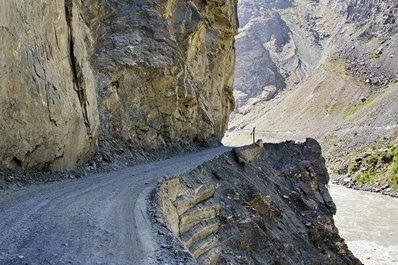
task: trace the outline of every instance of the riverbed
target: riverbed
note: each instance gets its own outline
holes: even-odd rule
[[[345,239],[347,244],[352,252],[357,257],[366,265],[389,265],[398,264],[398,199],[374,193],[354,190],[335,185],[331,185],[330,192],[337,207],[337,213],[335,217],[335,223],[339,230],[341,237]]]

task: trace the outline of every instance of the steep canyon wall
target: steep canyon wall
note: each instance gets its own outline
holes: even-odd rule
[[[238,26],[236,10],[237,0],[191,1],[174,0],[144,1],[123,1],[101,0],[11,1],[1,0],[0,38],[0,161],[2,167],[15,168],[30,168],[60,170],[69,169],[89,159],[98,149],[109,154],[117,150],[130,148],[129,153],[141,148],[146,150],[170,147],[174,145],[194,143],[204,145],[219,143],[227,126],[228,117],[234,106],[232,93],[235,60],[234,39]]]

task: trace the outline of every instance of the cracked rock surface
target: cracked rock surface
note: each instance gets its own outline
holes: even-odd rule
[[[62,0],[50,1],[32,1],[28,4],[5,0],[0,2],[1,7],[0,24],[0,85],[1,89],[0,100],[0,163],[7,167],[18,168],[28,168],[40,165],[54,169],[62,169],[69,168],[83,160],[94,150],[95,141],[98,136],[99,119],[97,105],[95,78],[89,63],[90,43],[92,37],[88,28],[81,18],[77,7],[70,1],[64,4]]]
[[[236,0],[211,1],[159,0],[136,1],[94,0],[38,0],[22,4],[18,1],[1,0],[0,21],[0,115],[0,161],[2,167],[18,169],[45,169],[60,170],[69,169],[88,160],[99,149],[99,160],[111,160],[121,153],[130,158],[140,150],[155,150],[186,145],[213,145],[219,143],[227,126],[228,117],[234,106],[232,91],[234,76],[234,39],[237,29]]]
[[[154,196],[159,210],[167,221],[169,229],[180,239],[199,264],[362,264],[348,249],[344,241],[339,235],[333,219],[336,209],[327,189],[329,178],[319,143],[312,139],[307,139],[305,143],[297,144],[290,142],[275,144],[266,144],[262,147],[256,144],[242,148],[241,152],[258,153],[259,148],[263,148],[262,153],[240,163],[237,154],[238,149],[222,155],[179,177],[171,177],[160,184]]]

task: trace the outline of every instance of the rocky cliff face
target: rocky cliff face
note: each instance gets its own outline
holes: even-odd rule
[[[289,142],[278,144],[265,144],[263,147],[262,142],[234,150],[201,166],[195,170],[179,177],[168,179],[159,186],[156,195],[160,209],[167,221],[170,229],[178,236],[199,264],[361,264],[350,252],[344,242],[339,236],[332,217],[336,210],[326,186],[329,180],[319,144],[315,140],[307,139],[306,143],[296,144]]]
[[[80,9],[70,1],[65,4],[63,0],[49,1],[32,1],[25,3],[4,0],[0,3],[2,7],[0,13],[0,55],[0,88],[0,159],[2,166],[17,168],[28,168],[37,166],[58,169],[68,168],[83,161],[94,151],[99,131],[99,120],[96,91],[96,83],[93,71],[89,62],[93,41],[91,32],[80,16]]]
[[[0,33],[1,68],[0,123],[0,158],[2,166],[14,168],[46,168],[58,170],[67,169],[85,161],[99,148],[104,159],[108,159],[115,152],[133,153],[140,149],[159,149],[181,144],[212,144],[220,142],[227,125],[228,117],[234,106],[232,91],[234,76],[234,37],[237,29],[236,0],[200,1],[165,0],[153,1],[71,0],[47,2],[42,0],[23,4],[4,0],[1,5]]]
[[[238,63],[236,89],[238,108],[244,106],[249,100],[251,104],[260,100],[270,100],[285,88],[292,88],[306,80],[326,60],[333,56],[341,57],[349,62],[357,64],[351,73],[364,81],[370,78],[367,83],[375,87],[386,85],[397,76],[392,58],[394,58],[392,48],[395,47],[397,30],[396,23],[398,6],[392,1],[352,1],[312,1],[264,0],[248,1],[242,0],[239,4],[239,18],[241,22],[241,27],[237,39]]]
[[[239,19],[241,23],[241,27],[237,39],[237,78],[235,86],[235,94],[237,102],[236,107],[237,111],[243,113],[247,112],[246,103],[255,104],[259,101],[263,100],[267,101],[272,99],[287,87],[296,84],[308,76],[309,71],[313,67],[312,63],[317,59],[317,50],[312,52],[314,58],[309,61],[307,54],[303,54],[303,51],[300,46],[301,42],[293,36],[291,25],[286,23],[282,16],[284,9],[293,8],[293,1],[265,1],[263,0],[251,1],[244,0],[239,2]]]

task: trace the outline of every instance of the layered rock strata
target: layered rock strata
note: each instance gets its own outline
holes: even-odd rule
[[[157,196],[159,208],[167,221],[171,230],[185,245],[200,264],[361,264],[351,253],[344,242],[339,236],[333,220],[336,209],[327,189],[329,179],[319,145],[315,140],[307,139],[306,143],[298,144],[291,142],[261,145],[257,144],[233,151],[213,160],[182,176],[168,179],[158,187]],[[238,158],[244,156],[244,162]]]

